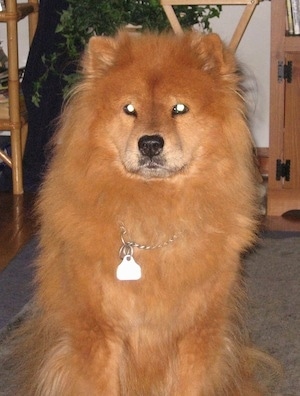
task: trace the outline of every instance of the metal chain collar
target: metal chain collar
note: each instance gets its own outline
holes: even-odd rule
[[[133,241],[125,241],[124,236],[127,232],[124,225],[122,224],[120,225],[121,233],[121,237],[122,245],[119,251],[119,255],[122,260],[126,255],[132,256],[133,254],[133,248],[135,247],[144,250],[151,250],[159,248],[165,247],[174,242],[175,242],[182,233],[182,232],[175,234],[169,239],[165,242],[154,245],[144,245],[137,243]]]

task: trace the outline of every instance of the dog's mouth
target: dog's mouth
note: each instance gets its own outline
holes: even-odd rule
[[[164,161],[163,157],[155,157],[151,158],[142,156],[139,160],[139,167],[141,167],[151,169],[157,169],[164,168],[165,166],[165,159]]]
[[[138,170],[137,168],[137,173],[143,176],[148,178],[151,177],[165,177],[169,176],[172,172],[171,171],[166,165],[165,161],[162,157],[158,157],[150,158],[141,157],[139,161]]]
[[[137,168],[135,172],[136,173],[145,178],[165,178],[170,177],[179,173],[183,172],[185,168],[185,165],[180,163],[175,163],[171,165],[163,156],[159,156],[151,159],[149,158],[145,158],[141,157]]]

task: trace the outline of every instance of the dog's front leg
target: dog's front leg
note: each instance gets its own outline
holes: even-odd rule
[[[228,394],[243,396],[238,392],[239,384],[239,373],[238,352],[228,339],[222,337],[216,329],[205,329],[207,330],[197,332],[197,330],[192,333],[187,335],[180,343],[178,347],[178,357],[176,370],[176,377],[170,395],[175,396],[216,396]]]
[[[87,339],[85,345],[80,346],[70,347],[70,342],[67,340],[62,340],[53,348],[49,351],[39,372],[35,394],[46,396],[58,396],[62,395],[67,396],[96,396],[100,395],[105,396],[120,396],[119,374],[118,376],[119,364],[120,348],[117,343],[106,341],[102,344],[88,345],[90,340]]]
[[[179,356],[177,364],[177,374],[170,395],[173,396],[221,396],[225,395],[236,396],[262,396],[267,394],[260,387],[253,379],[250,371],[244,369],[245,360],[241,355],[242,347],[237,345],[226,337],[212,337],[211,333],[209,337],[189,336],[183,340],[179,348]],[[208,336],[209,330],[204,333]]]

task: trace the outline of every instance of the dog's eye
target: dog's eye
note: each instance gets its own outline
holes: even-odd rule
[[[137,116],[137,113],[134,106],[131,104],[126,104],[123,108],[124,112],[128,115],[135,116]]]
[[[189,109],[186,105],[182,103],[179,103],[175,105],[172,110],[172,116],[183,114],[188,112],[189,110]]]
[[[176,115],[183,114],[189,111],[189,109],[186,105],[182,103],[179,103],[175,105],[172,110],[172,115]]]

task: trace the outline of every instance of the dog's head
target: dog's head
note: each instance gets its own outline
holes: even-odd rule
[[[218,151],[218,147],[228,151],[229,141],[223,129],[223,121],[225,117],[230,121],[230,114],[241,113],[241,102],[237,88],[238,74],[233,55],[225,48],[216,34],[203,35],[191,33],[180,36],[147,34],[133,37],[121,32],[116,38],[93,37],[90,41],[83,60],[83,80],[79,86],[78,91],[80,98],[78,110],[85,117],[89,140],[93,146],[93,152],[98,148],[102,150],[98,161],[105,161],[106,156],[103,151],[109,152],[110,161],[131,175],[135,174],[144,178],[164,178],[186,173],[194,166],[199,166],[199,158]]]

